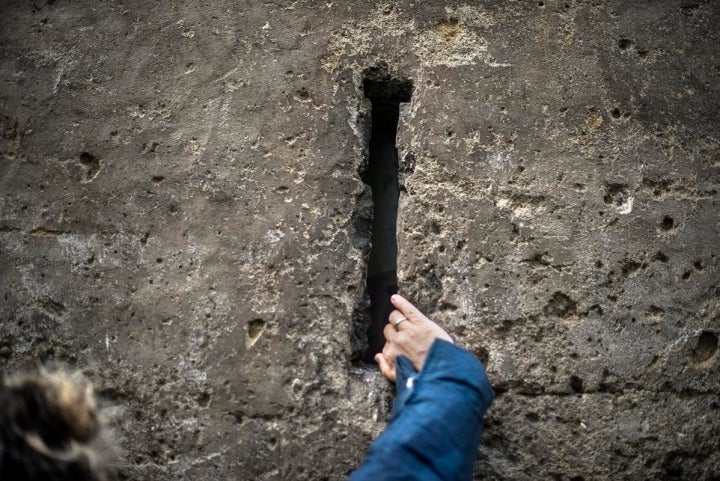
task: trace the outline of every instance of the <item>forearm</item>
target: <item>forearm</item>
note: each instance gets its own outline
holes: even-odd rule
[[[352,481],[393,479],[436,480],[467,480],[471,478],[473,462],[481,439],[483,416],[493,400],[493,394],[481,363],[465,350],[444,341],[436,340],[431,349],[421,373],[415,375],[407,358],[398,358],[398,394],[392,420],[387,428],[374,443],[364,464],[351,477]]]

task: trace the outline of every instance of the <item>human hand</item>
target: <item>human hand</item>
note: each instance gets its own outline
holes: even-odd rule
[[[389,322],[384,331],[386,342],[382,352],[377,354],[374,359],[379,366],[383,375],[393,383],[396,379],[395,359],[399,355],[404,355],[410,360],[417,370],[421,370],[427,354],[434,340],[438,338],[453,343],[448,333],[435,323],[422,314],[419,310],[403,297],[396,294],[391,297],[391,302],[395,309],[389,316]]]

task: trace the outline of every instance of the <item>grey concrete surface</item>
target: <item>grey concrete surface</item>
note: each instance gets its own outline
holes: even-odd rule
[[[398,137],[402,180],[398,232],[400,289],[485,362],[497,394],[476,466],[476,480],[720,479],[719,355],[720,291],[718,286],[720,157],[720,5],[715,0],[414,2],[310,1],[2,1],[0,27],[0,368],[4,373],[45,363],[81,370],[94,383],[120,447],[116,462],[122,480],[341,480],[356,467],[387,418],[392,391],[375,370],[352,366],[350,359],[359,342],[372,199],[360,176],[367,157],[369,102],[362,93],[362,71],[385,60],[393,74],[413,79],[413,100],[402,109]]]

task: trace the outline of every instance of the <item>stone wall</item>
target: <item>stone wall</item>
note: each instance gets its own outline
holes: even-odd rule
[[[326,1],[5,1],[0,26],[0,367],[4,373],[45,363],[80,370],[94,383],[118,441],[120,480],[341,480],[359,464],[368,445],[385,424],[393,392],[376,370],[350,362],[361,340],[371,201],[360,175],[367,162],[370,104],[362,92],[364,70],[386,62],[391,74],[414,82],[413,100],[402,107],[398,137],[402,189],[398,225],[400,290],[485,362],[497,393],[476,467],[476,480],[718,479],[720,475],[719,359],[720,291],[718,286],[720,155],[720,6],[713,0],[413,2]]]

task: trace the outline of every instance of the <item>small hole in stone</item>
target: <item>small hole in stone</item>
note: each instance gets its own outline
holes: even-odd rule
[[[570,385],[572,389],[574,392],[579,393],[583,392],[583,380],[579,377],[574,375],[570,377]]]
[[[211,399],[211,395],[207,392],[203,392],[198,395],[197,400],[198,405],[203,408],[207,407],[210,403]]]
[[[669,216],[665,216],[662,221],[661,226],[662,229],[666,231],[673,229],[674,225],[674,220],[673,218]]]
[[[664,263],[668,263],[669,259],[662,251],[658,251],[653,257],[652,260],[654,261],[658,261]]]
[[[263,332],[266,325],[266,321],[259,319],[254,319],[248,322],[247,326],[248,332],[248,339],[251,346],[255,344]]]
[[[702,331],[699,336],[696,347],[693,351],[692,356],[695,362],[705,362],[715,355],[718,348],[718,335],[709,331]]]
[[[621,50],[627,50],[631,48],[632,48],[633,44],[632,40],[624,38],[623,38],[618,41],[618,45]]]
[[[308,101],[310,98],[310,94],[307,89],[307,88],[303,87],[302,88],[297,90],[295,93],[295,98],[300,101],[303,102]]]

